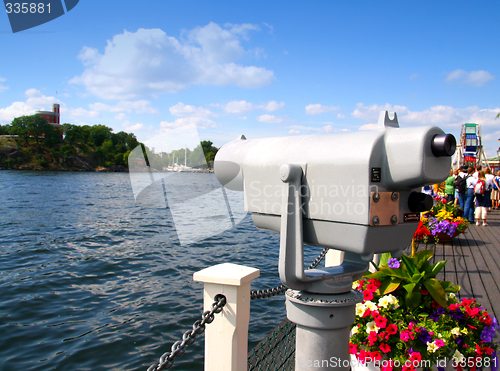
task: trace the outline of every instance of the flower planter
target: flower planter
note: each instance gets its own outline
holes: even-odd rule
[[[434,239],[437,242],[439,243],[448,242],[453,238],[454,238],[460,234],[462,232],[458,232],[458,231],[452,236],[451,236],[445,233],[441,232],[436,235],[437,239],[437,241],[436,240],[435,236]]]

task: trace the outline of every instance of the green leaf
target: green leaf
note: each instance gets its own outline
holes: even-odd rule
[[[443,307],[446,308],[448,307],[447,303],[445,290],[443,288],[440,282],[433,278],[426,280],[423,283],[427,290],[436,301],[438,303]]]
[[[419,283],[419,281],[423,278],[421,273],[418,273],[414,274],[411,278],[411,282],[413,282],[415,284]]]
[[[413,262],[413,259],[405,255],[402,255],[402,260],[404,263],[407,269],[410,276],[412,276],[418,272]]]
[[[380,271],[387,275],[388,276],[395,277],[399,278],[403,280],[407,280],[411,277],[403,275],[403,271],[399,268],[396,269],[388,267],[380,267],[379,271]]]
[[[371,279],[377,279],[382,281],[383,279],[387,278],[387,274],[386,274],[382,271],[379,270],[373,273],[367,272],[363,275],[364,278]]]
[[[406,297],[406,304],[409,309],[412,310],[416,309],[420,304],[422,296],[420,292],[415,292],[412,294],[407,294]]]
[[[379,292],[381,296],[388,294],[394,291],[400,286],[401,280],[401,279],[393,277],[391,280],[385,280],[379,288]]]
[[[430,276],[431,277],[435,278],[439,272],[443,269],[447,262],[447,260],[443,260],[445,261],[440,261],[431,266],[432,270]]]
[[[418,270],[419,269],[420,269],[424,263],[430,259],[434,254],[434,250],[422,250],[418,252],[417,252],[414,257],[414,263]]]
[[[391,253],[384,253],[380,255],[379,267],[382,266],[387,266],[388,264],[388,260],[392,257]]]
[[[407,292],[407,293],[411,295],[416,285],[415,283],[408,283],[410,284],[403,285],[403,287]]]

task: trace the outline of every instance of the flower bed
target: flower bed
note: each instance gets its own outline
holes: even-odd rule
[[[462,210],[451,203],[447,203],[446,199],[437,196],[434,198],[435,204],[431,210],[422,214],[419,225],[414,235],[414,239],[423,239],[426,243],[430,235],[435,242],[448,240],[464,232],[468,227],[470,222],[462,217]],[[444,237],[445,234],[448,238]]]
[[[499,326],[497,320],[493,318],[473,299],[458,300],[455,294],[460,288],[449,281],[439,281],[434,278],[445,265],[445,261],[430,264],[429,260],[433,253],[430,249],[416,253],[413,257],[403,256],[401,260],[384,258],[376,272],[365,274],[362,280],[356,282],[354,288],[361,290],[364,296],[364,301],[356,305],[356,319],[351,331],[349,351],[359,362],[374,361],[378,362],[382,371],[400,370],[405,371],[412,371],[419,367],[426,369],[437,368],[442,371],[447,361],[452,364],[456,370],[468,369],[473,371],[487,367],[497,371],[497,344],[492,341]]]

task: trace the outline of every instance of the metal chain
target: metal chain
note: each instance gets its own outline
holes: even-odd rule
[[[215,314],[220,313],[226,304],[226,296],[219,294],[214,297],[214,302],[211,307],[211,310],[203,312],[202,319],[194,322],[192,329],[185,332],[182,337],[182,341],[177,341],[172,345],[170,353],[166,352],[160,358],[158,364],[152,364],[146,371],[159,371],[171,368],[174,363],[174,358],[182,356],[185,352],[186,347],[193,344],[197,335],[202,334],[205,330],[205,325],[213,322],[215,318]]]
[[[267,298],[275,296],[284,293],[288,289],[285,285],[281,285],[276,287],[268,289],[262,290],[252,290],[250,294],[251,300]],[[313,263],[309,267],[308,269],[314,269],[319,265],[326,255],[329,249],[330,248],[324,248],[323,250]]]

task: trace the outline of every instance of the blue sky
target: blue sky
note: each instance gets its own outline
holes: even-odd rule
[[[61,104],[61,122],[84,125],[104,124],[118,131],[134,132],[139,140],[147,142],[178,127],[196,123],[201,140],[212,140],[218,147],[242,134],[250,138],[364,130],[374,126],[381,110],[397,111],[400,127],[435,125],[458,136],[463,122],[474,122],[482,125],[483,143],[488,157],[496,156],[500,134],[500,121],[494,118],[500,110],[499,5],[498,1],[308,1],[230,1],[107,0],[103,1],[85,0],[65,15],[35,28],[13,34],[5,11],[0,17],[0,124],[10,123],[14,117],[50,109],[54,101]]]

